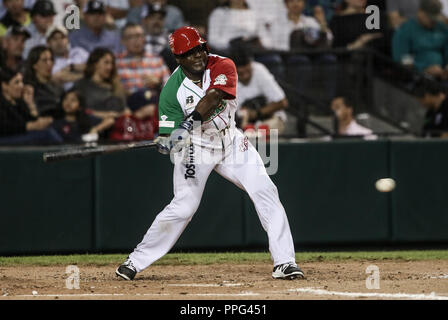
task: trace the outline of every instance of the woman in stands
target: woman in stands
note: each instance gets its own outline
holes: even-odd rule
[[[34,99],[39,115],[44,116],[49,116],[57,118],[61,116],[61,110],[59,107],[59,100],[63,92],[63,87],[52,80],[52,71],[54,64],[54,57],[51,49],[45,46],[36,46],[29,53],[25,66],[24,80],[26,84],[32,86],[34,89]]]
[[[56,144],[62,142],[62,138],[50,126],[54,120],[50,117],[40,117],[36,106],[34,102],[34,92],[33,87],[25,86],[23,82],[23,77],[20,72],[8,70],[0,70],[0,145],[38,144]]]
[[[75,83],[74,89],[83,93],[86,98],[86,102],[85,106],[88,111],[95,116],[103,119],[112,118],[117,118],[127,113],[130,113],[126,106],[126,95],[119,78],[117,74],[117,69],[113,52],[105,48],[96,48],[90,55],[86,65],[86,70],[82,79]]]

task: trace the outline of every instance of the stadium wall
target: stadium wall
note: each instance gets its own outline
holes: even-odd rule
[[[341,141],[298,144],[280,144],[279,149],[279,171],[272,178],[278,187],[282,202],[287,212],[296,246],[316,245],[329,246],[342,243],[351,246],[373,243],[393,244],[411,242],[448,242],[448,199],[446,191],[448,187],[448,141],[381,141]],[[156,216],[172,200],[172,163],[151,149],[105,156],[94,159],[68,161],[63,163],[47,164],[42,163],[42,151],[36,149],[0,150],[0,255],[27,254],[45,254],[79,252],[129,252],[142,238]],[[181,250],[223,250],[235,248],[267,247],[267,236],[262,229],[253,205],[246,194],[214,173],[208,181],[200,208],[174,248]],[[397,181],[397,189],[387,194],[378,192],[374,186],[377,179],[391,177]]]

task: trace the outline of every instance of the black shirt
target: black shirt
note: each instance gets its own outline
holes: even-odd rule
[[[440,137],[444,133],[448,133],[448,97],[442,103],[442,104],[438,110],[430,110],[426,113],[424,126],[423,129],[423,136],[428,137]]]
[[[26,127],[27,122],[31,121],[36,120],[31,114],[25,101],[21,100],[17,100],[15,105],[9,101],[5,99],[2,93],[0,93],[0,136],[9,136],[14,135],[23,134],[27,132]]]
[[[371,30],[366,27],[366,22],[370,15],[368,14],[351,14],[347,15],[335,15],[332,20],[329,26],[334,36],[333,45],[334,48],[346,48],[348,44],[352,43],[358,39],[361,35],[371,33],[382,33],[383,37],[371,41],[366,44],[367,47],[383,52],[387,52],[389,48],[389,44],[388,41],[391,41],[389,26],[384,14],[380,15],[380,30],[374,29]]]
[[[76,143],[82,141],[82,135],[87,132],[82,132],[81,124],[77,122],[70,122],[65,119],[58,119],[60,120],[55,120],[52,126],[63,138],[65,142],[69,142]],[[97,125],[103,121],[99,118],[91,115],[86,115],[86,119],[90,125],[89,129]]]

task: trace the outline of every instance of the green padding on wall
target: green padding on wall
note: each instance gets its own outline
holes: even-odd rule
[[[448,241],[448,143],[443,141],[433,141],[417,142],[391,142],[391,175],[396,181],[397,187],[393,194],[392,208],[393,216],[393,240],[416,241]]]
[[[1,219],[0,228],[0,250],[1,254],[36,253],[46,253],[66,251],[88,251],[92,245],[92,168],[91,161],[72,161],[55,164],[43,164],[41,152],[15,152],[0,152],[0,196],[1,204],[0,215]]]
[[[101,157],[97,161],[97,231],[97,250],[115,250],[128,251],[134,248],[143,238],[156,216],[173,199],[173,167],[168,156],[163,156],[150,149]],[[176,249],[189,248],[210,248],[242,245],[242,194],[239,189],[213,173],[209,179],[201,204],[198,211],[175,246]]]
[[[375,188],[375,180],[388,176],[387,157],[387,141],[369,142],[345,141],[347,142],[313,143],[279,146],[279,169],[277,174],[271,177],[278,188],[281,200],[288,216],[294,240],[297,245],[303,244],[348,242],[352,243],[374,241],[383,241],[388,239],[388,196],[377,192]],[[259,222],[252,203],[246,197],[246,240],[248,245],[267,245],[267,237]]]

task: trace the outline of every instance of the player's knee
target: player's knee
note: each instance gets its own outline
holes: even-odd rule
[[[194,201],[190,198],[189,201],[175,199],[169,206],[170,210],[175,217],[184,220],[190,220],[193,216],[197,210],[199,206],[199,202],[198,201]]]

